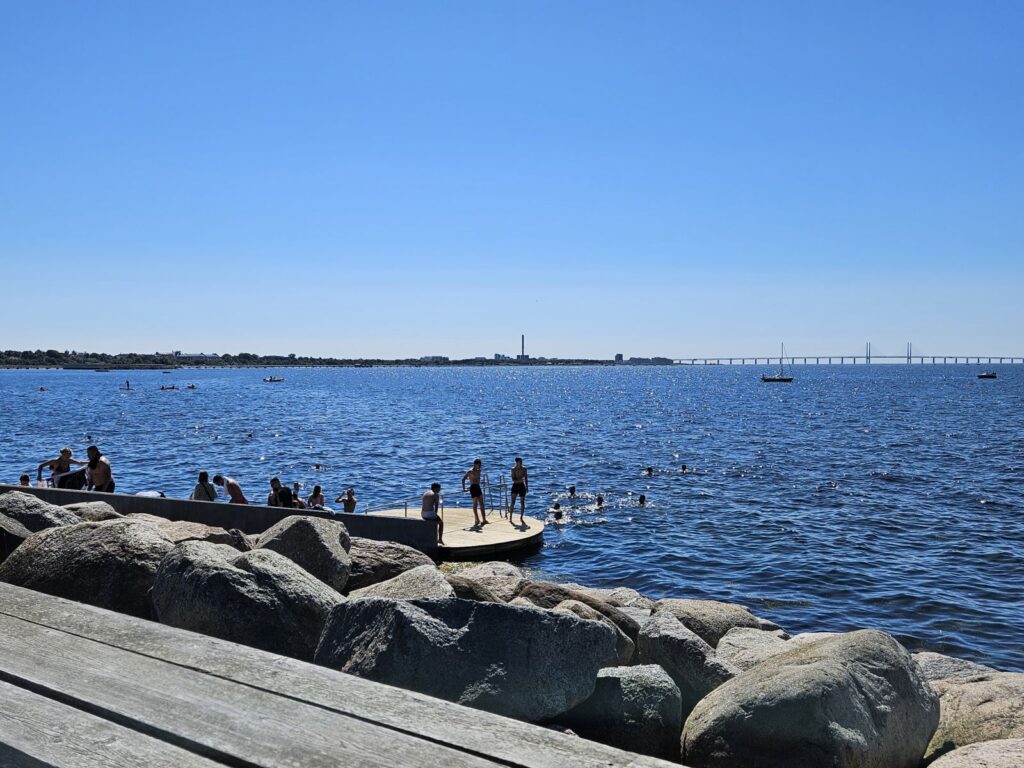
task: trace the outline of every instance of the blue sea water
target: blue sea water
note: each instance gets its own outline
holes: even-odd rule
[[[545,547],[525,564],[548,577],[599,586],[630,585],[654,597],[699,597],[741,602],[793,632],[873,627],[891,632],[909,647],[939,650],[1011,670],[1024,670],[1024,498],[1024,367],[1001,366],[997,381],[976,380],[973,366],[874,366],[796,367],[793,385],[762,385],[752,367],[285,369],[283,384],[263,384],[264,370],[179,370],[172,372],[0,371],[0,444],[8,483],[69,444],[81,455],[88,434],[111,459],[119,491],[161,490],[172,496],[187,496],[200,468],[236,477],[252,500],[263,498],[270,477],[323,485],[329,498],[354,484],[361,505],[415,497],[433,480],[453,491],[473,459],[479,456],[493,482],[521,454],[530,470],[529,514],[541,514],[558,500],[568,514],[547,529]],[[160,385],[192,383],[196,390],[159,391]],[[577,485],[579,498],[567,499],[567,486]],[[133,391],[118,389],[128,377]]]

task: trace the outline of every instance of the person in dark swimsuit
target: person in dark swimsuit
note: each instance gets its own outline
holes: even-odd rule
[[[71,472],[71,464],[82,466],[88,463],[73,458],[73,453],[71,449],[66,447],[60,450],[58,458],[47,460],[39,464],[37,470],[37,481],[42,481],[42,472],[44,468],[48,468],[51,472],[51,478]]]
[[[486,517],[486,508],[481,485],[482,463],[480,459],[476,459],[473,464],[473,467],[465,473],[462,479],[462,491],[466,492],[466,480],[470,481],[469,493],[472,499],[472,505],[475,524],[475,528],[489,523]],[[478,505],[480,509],[480,513],[479,518],[477,513]]]
[[[511,470],[511,477],[512,481],[511,492],[511,501],[508,512],[510,524],[512,524],[512,517],[514,510],[517,495],[520,501],[520,526],[524,525],[525,499],[528,488],[528,474],[521,457],[515,457],[515,465]]]

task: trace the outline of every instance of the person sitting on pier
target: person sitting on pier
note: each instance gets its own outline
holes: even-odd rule
[[[295,501],[290,488],[286,486],[282,486],[277,494],[278,506],[286,508],[295,508]]]
[[[441,484],[434,482],[428,491],[424,493],[422,500],[421,515],[423,519],[437,521],[438,527],[438,536],[437,541],[438,545],[444,545],[443,538],[443,521],[439,515],[440,496]]]
[[[224,488],[229,497],[229,503],[247,505],[249,503],[237,481],[231,478],[216,474],[213,479],[214,484]]]
[[[306,508],[306,504],[302,499],[300,493],[300,483],[296,481],[293,484],[292,490],[293,506],[302,509]]]
[[[268,494],[266,505],[272,507],[283,506],[279,500],[279,496],[281,488],[281,484],[279,478],[273,477],[270,481],[271,490]]]
[[[325,497],[323,493],[320,485],[315,485],[313,490],[306,501],[308,508],[322,510],[326,503]]]
[[[87,490],[108,493],[114,493],[115,487],[110,462],[99,450],[95,445],[90,445],[87,450],[88,461],[87,465],[88,485]]]
[[[521,457],[516,457],[514,466],[511,470],[511,477],[512,481],[511,492],[511,501],[508,512],[509,523],[515,525],[511,522],[517,495],[519,497],[520,503],[520,526],[524,525],[525,502],[525,498],[528,488],[528,473]]]
[[[472,499],[472,505],[475,523],[474,528],[487,524],[486,513],[486,508],[481,486],[482,464],[481,459],[476,459],[473,464],[472,468],[467,471],[462,478],[462,491],[466,492],[466,484],[467,478],[470,482],[469,492]],[[477,513],[478,505],[480,509],[480,513],[479,518]]]
[[[214,502],[218,499],[216,489],[209,481],[207,471],[200,471],[198,477],[198,481],[191,495],[190,500]]]
[[[61,449],[57,458],[47,460],[39,464],[37,470],[37,481],[42,481],[42,472],[44,468],[48,468],[51,472],[51,478],[54,486],[59,487],[59,476],[70,472],[72,464],[80,466],[86,465],[87,462],[74,459],[72,449],[67,447]]]
[[[24,473],[20,475],[19,482],[20,487],[30,487],[30,476]]]

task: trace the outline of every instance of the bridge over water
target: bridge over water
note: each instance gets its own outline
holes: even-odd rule
[[[988,365],[1024,364],[1024,356],[992,355],[928,355],[914,354],[912,345],[908,343],[906,353],[902,355],[872,355],[871,344],[867,343],[864,355],[847,355],[839,354],[827,355],[743,356],[725,356],[682,358],[673,359],[673,364],[692,365],[768,365],[782,361],[791,365],[837,365],[881,363],[886,364],[900,363],[905,364],[955,364]]]

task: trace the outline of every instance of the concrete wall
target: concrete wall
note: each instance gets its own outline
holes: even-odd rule
[[[292,513],[338,520],[344,524],[351,535],[375,540],[396,542],[415,548],[432,556],[436,555],[436,523],[418,517],[396,518],[357,514],[331,513],[313,510],[286,510],[274,507],[208,502],[47,488],[24,487],[0,484],[0,493],[12,490],[30,493],[50,503],[61,505],[87,501],[105,501],[121,514],[144,513],[171,519],[196,522],[227,529],[236,528],[248,534],[261,533]]]

